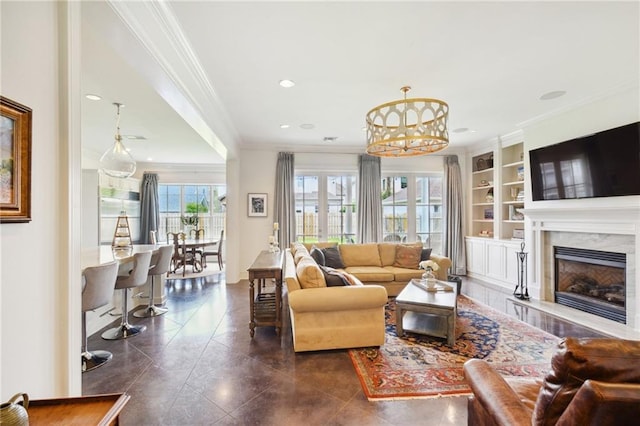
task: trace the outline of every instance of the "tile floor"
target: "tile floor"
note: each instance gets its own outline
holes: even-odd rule
[[[249,335],[248,281],[227,285],[223,273],[204,278],[166,281],[169,313],[153,319],[140,319],[130,316],[132,324],[145,323],[148,329],[139,336],[121,341],[106,341],[99,338],[102,330],[89,338],[89,348],[109,350],[115,355],[111,362],[82,376],[84,395],[118,392],[127,392],[132,397],[120,416],[121,425],[407,425],[467,425],[466,397],[370,402],[364,396],[346,350],[294,354],[292,347],[290,330],[285,329],[281,340],[272,327],[258,327],[252,340]],[[463,284],[463,292],[558,336],[594,336],[595,332],[534,310],[523,308],[510,302],[505,294],[466,280]]]

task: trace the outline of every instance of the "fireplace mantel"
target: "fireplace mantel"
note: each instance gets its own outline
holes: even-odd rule
[[[629,331],[640,332],[640,289],[636,286],[640,279],[640,241],[640,205],[635,197],[628,197],[633,199],[626,200],[617,206],[604,206],[592,203],[587,206],[583,200],[566,200],[553,202],[553,206],[527,207],[523,210],[525,217],[525,230],[533,266],[529,272],[531,296],[545,304],[553,302],[553,260],[551,245],[560,238],[564,245],[585,248],[623,252],[627,254],[628,312],[626,327]],[[562,208],[556,206],[560,203],[564,204]]]

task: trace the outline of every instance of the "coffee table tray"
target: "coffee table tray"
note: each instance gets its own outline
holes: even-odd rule
[[[413,278],[410,282],[414,285],[426,291],[431,292],[453,292],[453,287],[441,281],[437,281],[435,287],[429,288],[422,280]]]

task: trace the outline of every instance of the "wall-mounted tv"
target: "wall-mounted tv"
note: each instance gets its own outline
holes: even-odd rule
[[[533,150],[529,151],[530,159],[530,170],[532,182],[532,201],[637,195],[640,195],[640,122],[630,124]]]

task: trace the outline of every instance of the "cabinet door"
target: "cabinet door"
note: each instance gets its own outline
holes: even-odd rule
[[[502,280],[506,279],[505,260],[505,253],[506,251],[504,245],[500,243],[491,242],[487,242],[486,247],[487,259],[486,276]]]
[[[518,276],[519,270],[518,259],[516,253],[520,252],[520,248],[519,244],[505,244],[506,250],[506,281],[514,285],[515,286],[518,282]]]
[[[470,239],[466,239],[467,268],[468,271],[473,273],[480,274],[484,275],[485,271],[484,264],[485,266],[485,242],[481,240]]]

